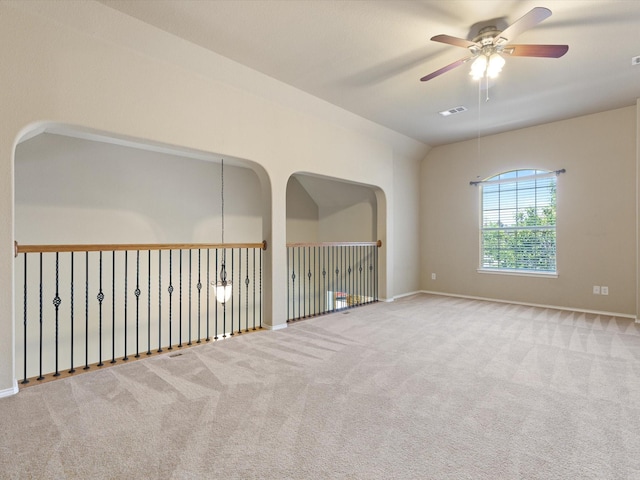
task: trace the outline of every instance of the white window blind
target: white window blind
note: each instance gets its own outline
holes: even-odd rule
[[[493,177],[480,183],[482,203],[481,252],[480,269],[491,270],[556,273],[556,172],[537,170],[514,170]]]

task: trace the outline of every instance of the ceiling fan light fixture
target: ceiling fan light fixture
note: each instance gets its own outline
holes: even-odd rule
[[[475,81],[484,78],[496,78],[501,71],[505,61],[501,54],[505,53],[513,56],[526,57],[560,58],[568,51],[568,45],[542,45],[538,44],[510,45],[511,41],[524,31],[535,26],[550,16],[552,11],[543,7],[535,7],[515,22],[500,31],[501,26],[488,25],[480,29],[478,35],[472,40],[441,34],[432,37],[431,40],[467,49],[470,55],[437,70],[421,78],[420,81],[428,81],[454,69],[472,60],[470,75]]]
[[[506,60],[498,53],[494,51],[491,53],[484,53],[478,56],[474,61],[471,66],[470,74],[474,80],[479,80],[486,76],[489,78],[496,78],[502,70]]]
[[[486,55],[482,54],[477,57],[473,62],[471,66],[470,74],[474,80],[479,80],[484,76],[487,69],[487,65],[488,63]]]
[[[505,59],[498,53],[494,53],[490,56],[489,60],[486,73],[489,78],[496,78],[501,71],[505,63]]]

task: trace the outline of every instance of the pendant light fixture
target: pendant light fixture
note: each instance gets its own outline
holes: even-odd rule
[[[224,159],[222,159],[221,166],[221,242],[223,246],[223,256],[221,268],[218,281],[211,282],[211,286],[214,290],[215,296],[219,303],[224,304],[231,298],[232,292],[232,284],[231,280],[227,280],[227,274],[225,266],[226,258],[226,249],[224,246]]]

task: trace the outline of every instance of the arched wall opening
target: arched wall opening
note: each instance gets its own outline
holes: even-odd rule
[[[102,364],[105,359],[126,359],[141,352],[162,352],[165,347],[189,345],[254,328],[262,325],[262,312],[270,293],[262,290],[263,255],[262,248],[200,248],[199,244],[219,244],[222,240],[222,164],[218,155],[138,143],[83,133],[54,127],[24,135],[14,151],[14,233],[20,245],[50,245],[111,246],[104,255],[96,251],[43,254],[24,253],[15,265],[14,303],[18,308],[14,325],[16,376],[24,380],[58,370],[58,359],[63,370],[78,368],[86,355],[86,364]],[[270,194],[266,174],[237,159],[224,159],[224,243],[229,244],[261,244],[270,226]],[[230,308],[236,307],[237,316],[215,301],[215,292],[207,286],[217,280],[218,267],[227,258],[229,276],[235,287]],[[116,252],[118,244],[128,246]],[[160,244],[173,246],[154,249]]]
[[[386,241],[386,226],[387,222],[385,196],[381,189],[367,185],[304,172],[290,175],[286,190],[287,277],[287,321],[293,321],[308,317],[368,304],[385,297],[387,292],[386,274],[388,265],[386,256],[380,253],[381,240]]]

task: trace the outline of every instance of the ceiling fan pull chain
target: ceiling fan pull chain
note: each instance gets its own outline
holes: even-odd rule
[[[485,76],[485,85],[486,97],[485,102],[487,102],[490,100],[489,93],[489,77],[487,76]]]

